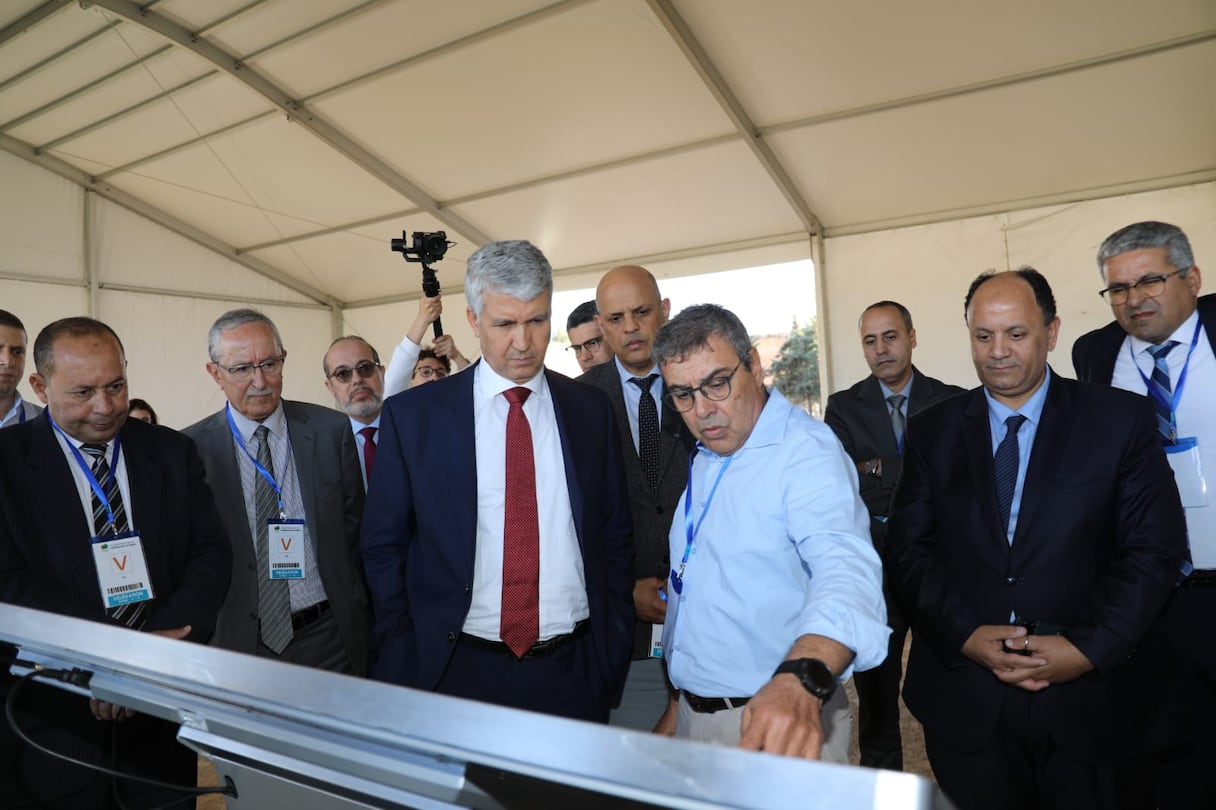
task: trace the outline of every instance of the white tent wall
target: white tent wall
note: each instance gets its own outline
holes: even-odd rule
[[[278,326],[291,356],[283,388],[286,397],[327,403],[318,361],[332,338],[331,310],[151,221],[84,190],[69,181],[11,155],[0,153],[0,186],[10,192],[0,196],[0,307],[16,313],[28,328],[31,350],[25,376],[33,372],[32,344],[39,331],[53,320],[71,315],[92,314],[111,325],[125,342],[132,395],[150,400],[164,423],[180,428],[221,407],[224,397],[205,372],[207,330],[216,317],[228,309],[251,305],[269,315]],[[36,402],[27,382],[20,386],[23,396]],[[95,309],[91,309],[91,292],[95,292]],[[94,286],[90,288],[90,264]]]
[[[1131,222],[1153,219],[1178,224],[1189,236],[1199,268],[1208,270],[1201,293],[1216,291],[1216,182],[1162,190],[829,239],[825,240],[824,277],[825,298],[819,305],[829,311],[825,357],[830,364],[829,392],[843,389],[869,374],[859,343],[857,320],[864,307],[880,299],[892,299],[907,305],[913,316],[918,343],[913,360],[925,373],[968,388],[977,385],[963,315],[964,295],[975,276],[988,269],[1012,269],[1028,264],[1041,271],[1052,285],[1061,322],[1060,335],[1049,362],[1061,373],[1072,377],[1071,346],[1077,337],[1112,320],[1109,306],[1096,294],[1102,285],[1094,257],[1104,237]]]

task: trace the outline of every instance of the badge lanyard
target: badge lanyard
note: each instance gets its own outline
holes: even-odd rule
[[[76,461],[83,472],[94,494],[104,506],[107,518],[106,528],[115,530],[115,517],[113,509],[106,492],[106,487],[95,477],[89,464],[71,439],[57,424],[48,412],[48,419],[56,432],[63,436]],[[108,475],[104,484],[116,478],[121,451],[121,441],[117,434],[114,438],[114,447],[113,462],[110,466]],[[128,513],[128,522],[132,521]]]
[[[231,413],[230,405],[226,405],[225,410],[227,421],[235,441],[245,455],[249,458],[257,473],[261,475],[276,493],[278,500],[279,518],[284,521],[287,517],[284,504],[282,488],[271,473],[262,465],[258,461],[249,451],[239,432]]]
[[[686,532],[686,546],[678,570],[672,569],[670,579],[674,591],[678,594],[682,593],[684,572],[694,545],[695,538],[703,522],[724,474],[734,459],[734,455],[728,456],[726,461],[721,467],[698,518],[694,524],[691,508],[693,481],[692,474],[693,461],[697,453],[692,453],[689,458],[688,481],[685,494],[684,505],[684,520]]]
[[[1169,407],[1171,420],[1171,436],[1168,444],[1177,444],[1176,412],[1187,377],[1190,359],[1197,345],[1202,325],[1201,319],[1197,319],[1195,330],[1177,384],[1174,388],[1171,400],[1167,401],[1155,389],[1150,383],[1150,377],[1145,375],[1136,360],[1130,341],[1128,342],[1129,354],[1132,358],[1133,364],[1145,385],[1149,396],[1161,405]]]

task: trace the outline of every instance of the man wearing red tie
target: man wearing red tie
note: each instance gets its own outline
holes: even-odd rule
[[[384,368],[376,351],[366,340],[357,336],[344,336],[336,339],[331,345],[323,359],[326,387],[334,397],[336,406],[349,417],[357,446],[363,482],[365,491],[375,462],[376,446],[385,387]]]
[[[633,550],[620,447],[609,400],[600,392],[543,369],[551,328],[552,271],[542,252],[526,241],[492,242],[469,257],[465,284],[469,321],[481,344],[482,359],[471,372],[441,380],[387,403],[382,411],[375,475],[370,484],[360,544],[374,609],[375,678],[406,686],[600,723],[619,698],[629,663],[633,632]]]

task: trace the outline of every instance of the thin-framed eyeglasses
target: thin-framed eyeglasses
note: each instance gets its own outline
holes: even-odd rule
[[[327,379],[337,379],[341,384],[346,384],[350,382],[355,374],[364,379],[368,379],[373,378],[377,370],[381,368],[380,364],[365,360],[358,363],[352,368],[344,367],[340,367],[336,369],[328,375]]]
[[[567,351],[573,352],[576,356],[584,351],[591,355],[597,351],[603,340],[602,336],[590,338],[582,343],[578,344],[572,344],[567,347]]]
[[[256,364],[243,364],[232,366],[226,366],[216,363],[218,367],[224,370],[233,379],[242,381],[252,379],[259,370],[268,378],[277,377],[281,375],[285,361],[285,355],[274,358],[271,358]]]
[[[448,372],[441,367],[437,367],[429,366],[417,366],[414,372],[414,376],[420,376],[425,379],[442,379],[448,377]]]
[[[1165,274],[1156,274],[1143,277],[1133,284],[1114,284],[1098,292],[1105,299],[1112,305],[1122,305],[1127,301],[1131,291],[1134,289],[1139,291],[1141,295],[1147,298],[1156,298],[1163,292],[1167,281],[1170,277],[1184,274],[1193,268],[1184,268]]]
[[[730,396],[733,377],[744,362],[741,360],[728,375],[712,377],[702,382],[700,386],[694,387],[670,387],[664,398],[670,407],[679,412],[687,412],[693,408],[695,400],[695,395],[698,391],[707,401],[723,401]]]

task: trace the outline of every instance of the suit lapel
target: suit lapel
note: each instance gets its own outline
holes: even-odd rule
[[[992,438],[989,423],[988,405],[981,387],[970,393],[971,400],[964,410],[963,434],[969,474],[974,497],[990,533],[1002,554],[1008,554],[1008,542],[1001,528],[996,501],[993,464]]]
[[[463,569],[472,577],[476,545],[478,515],[477,508],[478,500],[477,461],[474,401],[474,389],[478,360],[473,367],[458,375],[443,390],[444,419],[448,420],[448,424],[423,426],[420,430],[435,430],[450,442],[447,449],[453,464],[455,486],[448,488],[453,536],[464,541],[452,544],[453,553],[460,553]],[[424,486],[429,487],[439,485],[436,481],[415,485],[416,494]]]
[[[1031,453],[1019,508],[1018,521],[1014,532],[1013,549],[1019,549],[1022,542],[1026,540],[1040,503],[1054,477],[1055,470],[1065,450],[1066,442],[1075,414],[1070,393],[1064,382],[1053,374],[1044,404]]]
[[[859,397],[862,407],[859,409],[865,430],[869,435],[874,437],[879,456],[895,456],[898,452],[889,411],[877,378],[871,376],[862,387]],[[909,401],[907,413],[911,413],[911,405]]]
[[[553,403],[555,419],[561,443],[569,497],[579,544],[585,559],[584,539],[586,535],[584,521],[585,510],[583,501],[582,486],[575,459],[583,457],[573,445],[579,440],[577,434],[569,430],[565,416],[567,409],[574,406],[566,400],[565,391],[555,384],[554,374],[546,369],[545,373]]]
[[[235,550],[239,546],[242,554],[247,550],[252,554],[253,542],[245,509],[245,502],[236,455],[237,450],[226,417],[226,411],[222,409],[208,421],[205,427],[206,438],[201,442],[197,443],[200,451],[208,454],[210,458],[208,482],[212,489],[217,504],[229,505],[229,509],[237,510],[229,514],[227,508],[224,513],[225,523],[230,532],[235,532],[231,539]]]
[[[133,439],[128,435],[132,432],[124,429],[121,433],[122,445],[122,454],[125,460],[131,503],[126,506],[131,517],[133,530],[139,533],[144,549],[148,550],[153,539],[161,536],[160,511],[157,507],[162,501],[163,481],[157,473],[157,467],[147,444],[141,441],[138,436]]]
[[[315,471],[317,463],[316,450],[316,435],[308,419],[307,413],[301,409],[297,409],[291,402],[283,401],[284,415],[287,421],[290,444],[295,466],[295,470],[305,512],[305,517],[315,542],[319,534],[318,518],[320,514],[317,502],[317,489],[315,477]]]

